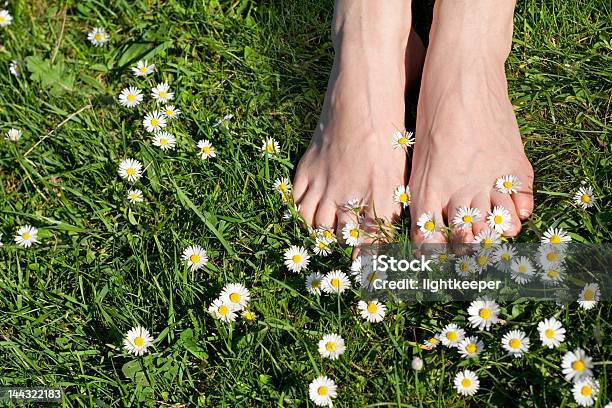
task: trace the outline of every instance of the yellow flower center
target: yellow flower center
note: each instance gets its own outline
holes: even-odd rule
[[[160,91],[159,93],[159,97],[163,98],[166,97],[167,93],[164,91]]]
[[[318,395],[323,396],[327,396],[328,394],[328,387],[326,386],[319,386],[317,390]]]
[[[6,17],[4,16],[0,16],[0,23],[2,23],[6,21]]]
[[[464,388],[469,388],[471,386],[472,382],[469,378],[463,378],[463,381],[462,379],[461,383]]]
[[[398,139],[398,144],[403,145],[405,145],[407,143],[408,139],[404,137],[402,137]]]
[[[594,294],[592,290],[588,289],[589,290],[586,290],[584,295],[584,299],[588,301],[592,301],[594,298]]]
[[[166,116],[173,116],[174,112],[173,110],[168,109],[166,110],[165,111]]]
[[[580,199],[583,203],[589,203],[591,200],[591,196],[587,194],[583,194]]]
[[[559,276],[559,272],[555,270],[551,270],[547,272],[547,275],[548,277],[553,279],[558,277]]]
[[[469,269],[469,264],[465,262],[461,264],[460,269],[463,272],[467,272]]]
[[[296,254],[292,257],[292,261],[297,264],[301,262],[302,261],[302,257],[301,256]]]
[[[518,339],[511,339],[509,343],[509,346],[514,349],[516,349],[520,348],[521,344],[521,341]]]
[[[551,262],[552,262],[556,261],[558,257],[557,253],[553,252],[551,252],[547,254],[546,259]]]
[[[200,262],[201,258],[198,254],[192,254],[189,259],[190,259],[191,262],[195,264],[196,263]]]
[[[128,171],[126,171],[129,176],[133,176],[136,172],[137,171],[133,168],[131,167],[126,170]]]
[[[583,361],[584,360],[577,360],[572,363],[572,367],[575,371],[580,372],[584,371],[586,367]]]
[[[133,94],[128,94],[126,99],[130,102],[134,102],[136,100],[136,96]]]
[[[501,224],[503,220],[502,216],[498,215],[496,215],[493,220],[495,224]]]
[[[141,336],[139,336],[134,339],[134,344],[138,347],[142,347],[145,343],[145,339]]]
[[[218,313],[222,316],[226,316],[229,312],[229,308],[225,305],[220,305],[218,308]]]
[[[159,122],[158,119],[154,118],[150,120],[150,122],[153,127],[158,126]]]
[[[319,248],[322,249],[322,250],[327,248],[327,244],[324,242],[320,241],[318,245]]]
[[[554,336],[554,330],[549,328],[550,329],[546,329],[544,334],[548,339],[552,339]]]
[[[526,273],[527,271],[527,267],[524,265],[520,265],[518,268],[518,272],[521,273]]]
[[[473,221],[473,217],[470,215],[464,215],[462,219],[464,223],[471,223]]]
[[[434,231],[435,229],[435,223],[432,221],[430,220],[425,223],[424,228],[428,231]]]
[[[367,311],[371,314],[377,313],[378,311],[378,307],[375,303],[371,302],[372,303],[368,303],[367,307]]]
[[[269,153],[274,153],[274,145],[270,143],[266,145],[266,151]]]
[[[279,190],[284,191],[286,191],[288,187],[288,185],[286,183],[282,182],[279,185]]]
[[[331,285],[336,289],[338,289],[339,288],[341,284],[341,280],[338,278],[332,278],[331,281]]]
[[[359,230],[357,229],[351,229],[350,232],[350,236],[354,238],[360,237],[359,236]]]
[[[135,200],[138,199],[138,195],[136,193],[132,193],[130,196],[131,200]]]
[[[586,385],[584,385],[581,389],[581,394],[586,397],[588,397],[592,395],[592,389],[590,386]]]
[[[325,346],[326,350],[330,352],[334,352],[337,348],[337,346],[335,342],[327,342]]]
[[[323,236],[327,239],[331,239],[333,237],[333,233],[329,230],[325,230],[324,232],[323,230]]]
[[[96,33],[95,36],[94,36],[97,41],[102,41],[103,37],[104,36],[100,33]]]
[[[479,316],[484,319],[489,319],[491,316],[491,310],[487,308],[481,308],[479,312]]]
[[[471,354],[474,354],[477,350],[477,348],[476,344],[472,343],[471,343],[466,346],[466,351]]]
[[[429,339],[428,342],[434,344],[436,344],[440,341],[435,337],[433,337]]]
[[[458,335],[457,332],[453,331],[446,333],[446,335],[447,339],[451,341],[456,341],[458,339]]]
[[[208,146],[203,146],[201,150],[202,152],[206,154],[210,154],[211,150],[212,149]]]
[[[503,186],[508,189],[512,187],[513,185],[514,184],[510,181],[505,181],[504,183],[503,181]]]
[[[25,240],[29,240],[31,236],[30,233],[26,232],[22,234],[22,239]]]
[[[230,301],[234,303],[238,303],[241,299],[241,297],[239,293],[233,292],[235,293],[231,293],[229,297]]]
[[[510,260],[510,254],[506,253],[501,256],[502,261],[507,262],[511,261]]]
[[[449,258],[447,254],[441,254],[440,256],[439,254],[438,260],[443,263],[444,262],[448,261],[448,257]]]
[[[144,66],[139,69],[140,73],[145,74],[148,72],[148,68],[145,66]]]
[[[482,244],[484,248],[488,248],[492,246],[493,245],[493,241],[490,239],[484,239],[482,242]]]
[[[486,255],[480,255],[482,256],[478,256],[476,260],[478,265],[480,266],[484,266],[487,264],[488,258]]]
[[[321,284],[320,280],[313,280],[312,285],[311,283],[312,287],[313,288],[318,289],[320,288]]]
[[[404,193],[401,193],[399,196],[399,200],[401,203],[405,203],[408,202],[409,198],[408,194]]]
[[[160,145],[164,146],[168,144],[168,140],[166,138],[162,138],[161,140],[160,138]]]
[[[553,235],[552,237],[551,235],[550,242],[553,244],[557,244],[561,243],[561,237],[558,235]]]
[[[250,311],[245,311],[243,314],[243,318],[248,321],[252,321],[255,320],[256,316],[254,312]]]

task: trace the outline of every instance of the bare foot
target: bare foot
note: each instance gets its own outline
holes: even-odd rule
[[[309,225],[337,227],[337,235],[342,238],[342,228],[348,223],[357,221],[353,211],[346,211],[345,205],[352,199],[363,199],[365,222],[371,226],[375,216],[389,223],[399,216],[402,207],[394,201],[394,192],[399,185],[406,185],[406,153],[401,149],[392,149],[393,133],[404,130],[404,91],[409,78],[417,78],[419,73],[407,73],[407,67],[415,67],[414,59],[424,60],[424,48],[416,34],[410,35],[411,15],[409,2],[398,0],[373,3],[369,0],[339,0],[336,5],[334,20],[334,33],[335,59],[320,120],[310,144],[299,164],[294,181],[294,197],[303,218]]]
[[[473,242],[475,235],[488,228],[486,214],[497,206],[505,207],[511,218],[510,225],[500,229],[507,236],[515,236],[521,230],[521,221],[529,216],[533,209],[533,170],[524,152],[513,108],[508,98],[504,64],[510,50],[512,34],[513,1],[491,2],[487,0],[472,0],[465,2],[438,0],[435,6],[430,41],[423,73],[417,117],[416,138],[410,182],[412,197],[411,213],[412,225],[411,235],[416,242],[446,242],[446,237],[440,231],[443,221],[453,228],[452,241],[463,243]],[[502,193],[495,188],[496,179],[506,175],[515,175],[521,184],[514,194]],[[460,207],[477,208],[481,215],[477,222],[452,224]],[[437,230],[429,235],[427,228],[417,225],[419,218],[429,212],[433,215]]]

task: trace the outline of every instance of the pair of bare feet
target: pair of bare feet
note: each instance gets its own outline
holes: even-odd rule
[[[363,200],[364,209],[361,221],[368,225],[375,225],[377,219],[392,224],[400,215],[403,207],[394,200],[394,193],[399,186],[409,185],[410,196],[411,236],[414,242],[447,242],[449,237],[439,227],[444,223],[450,227],[459,207],[477,208],[483,216],[467,228],[452,228],[451,241],[463,243],[472,242],[477,234],[488,229],[486,214],[496,206],[503,206],[511,215],[511,224],[502,234],[514,237],[521,229],[521,220],[528,218],[533,209],[532,183],[533,170],[524,152],[513,108],[508,97],[504,65],[511,48],[514,1],[466,0],[436,0],[428,50],[411,29],[411,6],[409,1],[337,0],[333,24],[333,38],[336,54],[320,120],[309,147],[300,162],[294,180],[294,199],[304,220],[310,225],[337,228],[338,234],[346,224],[355,220],[355,213],[346,209],[346,203],[355,198]],[[392,148],[394,132],[404,129],[405,91],[418,83],[420,78],[420,90],[412,165],[408,178],[406,151]],[[515,175],[521,182],[519,191],[513,194],[502,193],[494,186],[496,179],[505,175]],[[429,212],[437,226],[433,235],[417,225],[418,219]]]

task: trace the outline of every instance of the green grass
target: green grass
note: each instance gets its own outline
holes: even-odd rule
[[[598,363],[595,368],[602,387],[599,407],[610,399],[610,305],[604,302],[591,311],[545,303],[516,302],[503,305],[503,318],[530,334],[533,351],[521,360],[504,356],[498,340],[508,327],[482,334],[488,350],[478,362],[465,362],[447,350],[423,351],[418,346],[425,336],[452,321],[466,324],[466,304],[392,304],[384,324],[364,325],[355,310],[357,292],[340,298],[306,296],[302,277],[288,274],[282,264],[282,252],[291,244],[302,243],[305,232],[281,217],[285,207],[270,186],[276,177],[290,176],[317,120],[333,56],[329,32],[332,3],[320,1],[272,2],[114,1],[17,1],[10,7],[15,20],[8,29],[0,29],[0,127],[3,132],[14,126],[25,132],[17,145],[0,140],[0,228],[5,246],[0,249],[0,385],[60,385],[67,390],[66,406],[107,406],[184,404],[188,406],[308,406],[307,383],[320,374],[329,375],[339,386],[338,406],[537,406],[574,406],[569,387],[559,369],[561,353],[581,345]],[[603,0],[557,1],[524,0],[516,7],[514,48],[507,66],[510,92],[530,159],[536,171],[536,211],[518,241],[535,243],[541,230],[558,224],[578,242],[610,242],[610,133],[612,26],[610,4]],[[155,81],[164,79],[177,93],[174,101],[184,114],[171,125],[178,139],[178,149],[166,155],[152,145],[140,122],[150,101],[131,112],[118,106],[115,95],[129,83],[148,90]],[[225,283],[241,282],[250,288],[258,323],[223,325],[205,312]],[[117,162],[126,157],[139,158],[148,169],[138,186],[145,193],[145,205],[128,206],[125,197],[129,185],[117,176]],[[568,329],[568,339],[559,351],[543,350],[537,341],[536,322],[554,314]],[[138,323],[150,329],[156,339],[153,351],[143,358],[132,358],[122,350],[123,335]],[[320,360],[315,346],[322,334],[339,330],[349,347],[339,361]],[[451,381],[461,366],[477,370],[483,387],[475,398],[465,399],[456,395]],[[188,272],[180,262],[181,251],[189,244],[203,245],[211,260],[203,272]],[[17,228],[26,223],[38,226],[42,243],[28,251],[10,243]],[[571,196],[584,180],[593,185],[599,204],[587,213],[572,206]],[[110,46],[96,49],[86,41],[86,31],[101,24],[113,36]],[[142,80],[132,77],[128,69],[141,57],[159,65],[155,76]],[[272,136],[281,142],[281,156],[266,160],[258,152],[262,137]],[[219,151],[215,160],[201,161],[194,151],[198,139],[210,139]],[[338,251],[330,258],[316,264],[318,270],[348,268],[349,253]],[[8,73],[9,60],[29,58],[28,72],[18,79]],[[409,367],[414,354],[423,357],[426,369],[417,376]],[[229,113],[233,118],[216,127],[215,123]],[[405,222],[398,237],[406,239]]]

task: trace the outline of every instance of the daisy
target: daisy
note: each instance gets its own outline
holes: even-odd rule
[[[424,344],[425,348],[430,349],[435,349],[440,343],[440,339],[439,334],[435,334],[435,335],[425,340],[424,339]]]
[[[476,374],[469,370],[465,370],[460,372],[455,376],[454,383],[455,387],[457,391],[460,395],[469,396],[473,396],[478,391],[479,387],[479,380]]]
[[[346,211],[354,211],[358,212],[362,211],[365,207],[365,205],[362,198],[353,198],[349,200],[348,200],[346,204],[343,206]]]
[[[348,246],[357,246],[361,245],[363,232],[357,224],[352,221],[348,221],[342,229],[343,238]]]
[[[199,153],[202,159],[207,159],[211,157],[216,157],[216,153],[214,148],[209,140],[200,140],[197,144],[200,153]]]
[[[565,353],[562,359],[561,368],[566,380],[575,382],[584,378],[591,376],[593,367],[592,358],[587,355],[584,350],[579,348],[572,351],[569,351]]]
[[[559,246],[547,244],[542,244],[538,249],[538,263],[544,268],[548,268],[557,266],[563,263],[565,259],[565,252]]]
[[[152,98],[156,101],[162,103],[168,102],[170,100],[174,98],[174,93],[169,91],[169,86],[167,82],[159,84],[152,89],[151,94]]]
[[[361,280],[362,270],[362,260],[361,256],[357,256],[352,262],[350,268],[351,274],[354,278],[357,284],[360,284]]]
[[[401,205],[404,209],[410,205],[411,201],[409,186],[399,185],[401,186],[398,186],[394,193],[394,202]]]
[[[573,386],[572,390],[574,398],[576,402],[579,406],[583,406],[587,407],[595,404],[599,391],[599,382],[592,377],[588,377],[583,379],[576,382]]]
[[[411,360],[411,365],[412,369],[416,371],[420,371],[423,369],[424,363],[422,359],[418,357],[414,357],[412,361]]]
[[[443,329],[440,334],[440,340],[444,346],[449,347],[456,347],[459,343],[461,341],[465,338],[465,331],[455,324],[448,324]]]
[[[262,143],[261,150],[264,156],[271,156],[275,154],[279,153],[280,149],[279,144],[275,139],[271,138],[267,138],[262,141]]]
[[[359,275],[356,280],[364,289],[369,290],[375,289],[374,285],[376,281],[383,281],[387,279],[387,272],[374,270],[365,276]]]
[[[152,338],[148,330],[141,326],[138,326],[133,328],[127,333],[123,343],[125,350],[134,355],[139,356],[143,355],[152,344]]]
[[[127,194],[127,198],[130,202],[134,204],[136,203],[143,202],[144,200],[142,191],[138,189],[133,189],[135,190],[129,190]]]
[[[118,98],[121,105],[125,107],[130,108],[135,107],[143,101],[143,96],[140,89],[133,87],[125,87],[121,92]]]
[[[503,336],[502,340],[502,344],[503,348],[507,350],[509,355],[517,358],[523,356],[523,354],[527,352],[529,348],[530,341],[526,334],[519,330],[512,330]]]
[[[221,292],[220,297],[223,301],[223,302],[232,306],[234,310],[241,310],[247,307],[250,299],[250,293],[248,289],[243,285],[239,283],[230,283],[225,286]]]
[[[34,244],[39,242],[37,239],[38,230],[36,228],[29,225],[25,225],[18,229],[17,234],[14,238],[15,242],[20,246],[28,248]]]
[[[242,319],[250,323],[252,323],[256,321],[257,320],[257,316],[256,313],[250,310],[244,310],[241,314]]]
[[[467,337],[459,342],[457,346],[458,351],[463,358],[477,358],[482,351],[484,347],[483,342],[476,337]]]
[[[164,116],[168,119],[172,119],[179,116],[181,113],[180,109],[174,107],[176,106],[172,105],[167,105],[165,106],[164,106],[161,112],[162,112]]]
[[[456,255],[449,251],[449,246],[444,245],[440,248],[435,248],[431,256],[433,260],[434,260],[439,264],[445,264],[450,262],[454,260],[455,256]]]
[[[492,255],[490,255],[490,251],[481,249],[479,252],[474,255],[474,261],[476,265],[476,268],[479,273],[487,269],[488,266],[493,263],[492,259]]]
[[[4,244],[2,242],[2,238],[3,234],[0,234],[0,246],[1,248]]]
[[[23,71],[23,62],[16,60],[12,60],[9,65],[9,70],[12,75],[16,77],[20,77],[22,75]]]
[[[456,259],[455,270],[457,274],[461,277],[468,277],[476,273],[477,268],[475,260],[470,256],[464,255]]]
[[[413,136],[413,132],[403,131],[404,132],[396,131],[393,135],[392,143],[393,149],[402,149],[407,152],[408,148],[414,144],[415,140]]]
[[[309,385],[309,398],[316,406],[322,406],[333,407],[333,400],[337,395],[337,387],[334,382],[334,381],[325,376],[319,376],[312,381]]]
[[[502,206],[495,206],[491,212],[488,212],[487,223],[491,229],[496,231],[501,234],[511,228],[512,217],[509,211]]]
[[[381,303],[377,300],[371,300],[367,302],[360,300],[358,303],[357,307],[359,311],[362,318],[367,321],[371,323],[377,323],[382,321],[386,315],[387,309],[385,305]]]
[[[122,161],[119,166],[118,171],[119,175],[124,179],[126,179],[131,182],[135,182],[142,177],[142,165],[139,161],[134,159],[129,158]]]
[[[181,258],[183,262],[186,262],[191,271],[195,271],[201,269],[208,262],[208,258],[206,253],[204,249],[197,245],[192,245],[185,248],[182,254]]]
[[[553,228],[551,227],[544,233],[542,239],[541,237],[541,242],[545,244],[549,244],[556,245],[563,244],[571,241],[571,237],[564,232],[562,228]]]
[[[455,216],[452,221],[454,226],[460,229],[466,229],[471,228],[473,224],[479,221],[481,217],[480,209],[470,207],[462,206],[458,210]]]
[[[333,243],[337,242],[337,239],[334,231],[331,227],[326,225],[322,225],[316,229],[316,237],[329,243]]]
[[[474,243],[479,244],[484,249],[492,249],[496,245],[501,243],[501,234],[492,229],[488,229],[482,231],[475,236]]]
[[[596,306],[597,303],[599,302],[601,293],[600,292],[599,285],[596,283],[591,283],[584,286],[579,296],[578,301],[579,305],[584,309],[588,310]]]
[[[417,226],[419,226],[420,230],[424,236],[425,239],[432,237],[435,232],[437,227],[434,218],[433,214],[431,211],[422,214],[419,218],[417,222]]]
[[[147,113],[144,118],[142,123],[146,130],[151,133],[160,131],[167,126],[166,120],[164,115],[159,111],[152,111],[154,112]]]
[[[506,175],[496,179],[495,186],[498,191],[502,193],[509,194],[517,193],[517,189],[522,184],[516,176],[512,175]]]
[[[232,305],[225,302],[220,298],[218,298],[209,306],[208,311],[211,314],[216,318],[222,321],[227,323],[232,322],[236,319],[237,315],[235,310]]]
[[[565,268],[560,265],[554,266],[545,267],[540,274],[540,279],[546,284],[551,286],[555,286],[564,281],[565,279]]]
[[[339,270],[334,270],[327,273],[324,278],[322,282],[322,290],[327,293],[335,293],[339,294],[350,288],[351,285],[348,276],[343,272]]]
[[[552,317],[553,318],[542,320],[544,321],[539,322],[537,327],[540,337],[542,344],[550,349],[559,347],[560,343],[565,340],[565,334],[566,330],[559,321]]]
[[[304,248],[304,247],[294,245],[285,251],[284,256],[284,263],[287,268],[291,271],[295,273],[299,273],[303,269],[307,269],[310,260],[310,256]]]
[[[517,283],[522,285],[531,281],[535,274],[534,268],[530,260],[527,257],[521,256],[512,261],[510,268],[511,272],[511,278]]]
[[[468,313],[470,316],[468,319],[473,328],[477,328],[480,330],[489,330],[492,324],[497,324],[499,321],[498,317],[500,310],[498,304],[493,300],[483,298],[472,302],[468,308]]]
[[[13,18],[7,10],[0,10],[0,26],[5,27],[11,24],[13,20]]]
[[[318,345],[318,350],[320,355],[324,358],[328,358],[331,360],[335,360],[339,358],[339,356],[343,354],[346,349],[344,339],[340,336],[334,333],[325,335],[319,342]]]
[[[176,139],[173,135],[166,131],[160,131],[155,134],[153,138],[153,144],[159,148],[164,151],[169,150],[174,148],[176,144]]]
[[[280,178],[276,180],[275,181],[273,185],[273,188],[280,193],[283,200],[285,203],[289,198],[292,186],[288,178]]]
[[[92,31],[88,33],[88,39],[93,45],[98,47],[100,46],[104,46],[109,40],[110,36],[106,33],[104,28],[101,27],[97,27],[92,29]]]
[[[321,295],[321,290],[322,282],[324,277],[320,272],[315,272],[310,274],[306,278],[306,288],[309,293]]]
[[[586,187],[581,187],[575,194],[573,199],[576,204],[586,210],[594,205],[595,201],[595,197],[593,195],[593,189],[590,185]]]
[[[11,128],[6,134],[6,139],[12,142],[15,142],[19,141],[22,136],[22,131],[17,129]]]
[[[313,246],[312,249],[315,254],[324,257],[330,254],[331,254],[332,250],[331,251],[330,245],[328,241],[319,237],[317,237]]]
[[[505,272],[510,270],[511,264],[517,253],[516,249],[511,245],[507,244],[503,244],[493,250],[492,260],[500,271]]]
[[[140,60],[139,62],[138,60],[137,66],[131,68],[134,75],[144,77],[154,72],[155,70],[155,64],[148,65],[148,61],[144,61]]]

